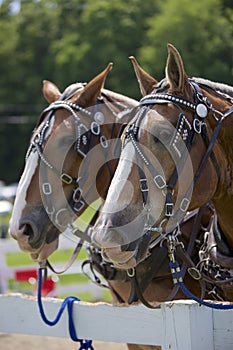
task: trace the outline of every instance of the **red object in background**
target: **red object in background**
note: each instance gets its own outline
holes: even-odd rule
[[[21,282],[29,282],[30,284],[30,279],[32,278],[36,280],[34,281],[37,281],[38,273],[36,269],[29,269],[27,270],[21,270],[15,271],[15,277],[16,281]],[[46,281],[42,283],[42,290],[41,292],[42,296],[46,296],[47,295],[55,290],[55,283],[52,279],[51,277],[48,277]]]
[[[35,278],[37,281],[37,270],[35,269],[29,269],[27,270],[21,270],[15,271],[15,279],[19,282],[28,282],[30,278]]]

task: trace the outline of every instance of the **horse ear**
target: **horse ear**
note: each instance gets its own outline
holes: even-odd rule
[[[94,105],[96,102],[97,97],[101,94],[101,90],[104,86],[106,78],[110,70],[112,69],[113,63],[109,63],[107,67],[98,75],[89,82],[84,88],[79,95],[80,96],[74,96],[75,102],[76,102],[82,106],[85,107]]]
[[[155,87],[158,83],[157,80],[152,77],[140,67],[137,61],[134,56],[131,56],[129,57],[132,62],[137,79],[140,87],[140,90],[142,94],[142,96],[144,96],[152,92]]]
[[[173,45],[169,44],[167,45],[168,49],[168,55],[166,67],[166,77],[168,80],[170,84],[171,88],[172,88],[177,91],[183,92],[185,83],[187,79],[187,76],[184,67],[182,59],[178,51]]]
[[[45,98],[49,103],[53,103],[54,101],[58,100],[61,95],[61,93],[57,87],[56,85],[49,81],[45,80],[43,80],[43,94]]]

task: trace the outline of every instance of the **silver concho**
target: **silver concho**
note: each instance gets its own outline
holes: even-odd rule
[[[102,125],[103,124],[105,119],[103,113],[99,112],[96,112],[94,116],[94,119],[97,123]]]
[[[196,112],[199,117],[204,118],[206,117],[208,113],[208,109],[207,108],[204,104],[200,103],[201,104],[198,104],[196,108]]]

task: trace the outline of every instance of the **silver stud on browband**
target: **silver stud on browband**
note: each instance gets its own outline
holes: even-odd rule
[[[206,117],[208,113],[208,109],[207,108],[203,103],[199,103],[196,107],[196,111],[197,115],[201,118],[205,118]]]
[[[104,116],[102,112],[96,112],[94,116],[94,120],[97,121],[95,122],[102,125],[103,124],[105,120]]]

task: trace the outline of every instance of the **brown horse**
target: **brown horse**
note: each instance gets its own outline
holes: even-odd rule
[[[103,88],[108,73],[112,66],[111,62],[105,70],[86,84],[77,83],[70,86],[61,94],[58,88],[51,82],[44,81],[43,92],[45,98],[51,104],[43,111],[38,124],[33,132],[26,158],[26,165],[17,189],[17,193],[10,224],[9,232],[17,241],[22,250],[30,252],[33,259],[39,261],[45,260],[57,247],[59,234],[96,199],[100,197],[104,198],[116,165],[116,158],[113,153],[118,135],[123,123],[127,122],[124,116],[124,111],[136,105],[136,101],[125,96],[110,91]]]
[[[109,189],[106,200],[94,229],[93,241],[102,249],[103,258],[115,265],[116,268],[127,270],[131,273],[137,267],[142,266],[152,247],[157,247],[158,263],[160,262],[160,248],[166,243],[169,249],[181,243],[177,235],[181,230],[184,237],[189,238],[191,229],[181,225],[187,211],[196,209],[211,201],[215,209],[207,210],[207,223],[212,216],[210,227],[202,232],[208,232],[203,239],[198,267],[208,271],[207,281],[214,281],[210,277],[214,272],[214,277],[218,275],[223,279],[228,274],[232,283],[232,277],[229,273],[233,266],[233,240],[231,207],[232,199],[232,171],[233,167],[231,151],[232,135],[232,103],[233,89],[226,85],[214,83],[203,79],[190,79],[185,72],[183,62],[179,53],[172,45],[168,45],[168,56],[166,68],[166,78],[162,85],[142,70],[134,59],[134,64],[142,93],[147,95],[141,101],[141,107],[122,136],[124,145],[116,172]],[[172,291],[172,279],[168,278],[161,283],[151,282],[144,295],[148,300],[165,301],[165,290]],[[233,300],[233,289],[230,282],[224,288],[224,299]],[[199,285],[187,276],[187,283],[193,293],[201,294],[197,289]],[[153,271],[154,264],[146,267]],[[184,297],[180,292],[175,298]],[[170,252],[173,259],[174,254]]]

